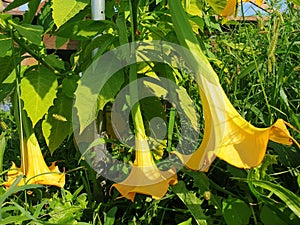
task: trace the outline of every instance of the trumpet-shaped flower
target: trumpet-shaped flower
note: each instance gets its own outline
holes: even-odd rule
[[[31,134],[31,135],[27,140],[26,137],[23,141],[23,147],[21,143],[21,149],[23,149],[21,152],[21,165],[18,169],[14,163],[7,174],[8,180],[2,184],[6,187],[10,187],[15,180],[19,175],[24,175],[26,178],[22,179],[18,185],[30,184],[34,184],[53,185],[59,187],[63,187],[65,183],[65,174],[60,172],[57,166],[56,167],[54,161],[50,167],[48,167],[45,162],[42,153],[36,138],[35,134]]]
[[[136,193],[151,195],[153,199],[159,199],[163,197],[166,193],[168,189],[168,184],[175,185],[177,182],[177,177],[175,169],[170,169],[167,171],[160,171],[157,167],[152,157],[152,155],[148,145],[147,140],[136,140],[136,157],[133,166],[129,175],[125,180],[120,183],[118,183],[111,186],[114,187],[120,192],[122,196],[134,202],[134,200]]]
[[[230,16],[234,14],[236,10],[237,6],[237,1],[238,3],[247,2],[251,2],[259,6],[261,6],[263,2],[263,0],[230,0],[224,0],[226,1],[226,5],[225,6],[222,10],[223,11],[215,10],[222,16]],[[218,8],[214,7],[215,4],[220,4],[224,3],[222,2],[217,3],[219,2],[212,1],[210,0],[209,3],[211,3],[212,7],[216,9]]]
[[[226,4],[224,9],[219,13],[222,16],[229,16],[234,14],[236,9],[237,1],[235,0],[228,0]]]
[[[235,166],[241,168],[251,168],[259,165],[264,158],[267,146],[269,140],[287,145],[292,145],[293,141],[300,147],[296,140],[293,139],[287,129],[286,125],[291,126],[282,119],[278,119],[272,126],[265,128],[258,128],[252,125],[243,118],[236,110],[230,102],[223,90],[219,82],[210,82],[208,79],[202,78],[200,92],[204,112],[205,126],[203,141],[197,150],[193,154],[185,155],[177,152],[174,154],[177,154],[188,168],[195,170],[207,170],[210,165],[215,158],[218,157]]]

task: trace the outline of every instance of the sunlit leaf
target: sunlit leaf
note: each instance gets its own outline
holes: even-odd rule
[[[288,0],[290,1],[299,6],[300,6],[300,0]]]
[[[22,223],[24,221],[30,220],[27,216],[23,215],[18,215],[16,216],[9,216],[1,220],[0,221],[0,225],[4,225],[17,223],[16,222],[16,221],[20,223]]]
[[[37,25],[25,24],[18,24],[12,21],[10,21],[10,22],[23,38],[27,40],[33,44],[38,46],[41,44],[43,31],[44,31],[42,26]]]
[[[178,224],[179,225],[192,225],[192,218],[189,218],[189,219],[185,221]]]
[[[57,83],[56,76],[50,71],[44,67],[39,67],[37,70],[31,71],[26,74],[21,81],[21,98],[24,103],[24,109],[26,110],[29,117],[34,125],[43,117],[53,103],[54,98],[56,97],[56,93],[58,84]]]
[[[190,3],[186,5],[186,10],[190,15],[194,15],[201,16],[202,12],[201,2],[198,0],[191,0],[188,2]]]
[[[280,185],[272,183],[267,181],[259,180],[252,180],[254,181],[250,181],[255,185],[268,190],[273,193],[283,201],[295,214],[296,215],[300,218],[300,197],[296,194],[289,190],[285,188]]]
[[[51,210],[49,214],[50,218],[48,222],[52,224],[80,224],[76,221],[81,217],[84,209],[86,209],[88,203],[86,198],[86,194],[84,193],[80,195],[73,201],[72,200],[72,195],[69,191],[65,190],[64,189],[64,194],[66,198],[60,198],[56,195],[58,194],[53,195],[51,199],[49,199],[49,207]]]
[[[205,216],[201,207],[202,202],[193,192],[188,190],[186,187],[184,182],[183,181],[179,181],[177,185],[176,185],[172,188],[174,193],[176,194],[189,210],[193,216],[196,221],[198,225],[205,225],[207,224],[206,220],[206,216]]]
[[[58,28],[73,17],[87,6],[89,2],[89,0],[63,0],[65,1],[58,0],[54,0],[52,1],[52,5],[51,7],[53,11],[53,16],[54,22]]]
[[[81,21],[70,23],[68,23],[61,27],[61,28],[57,33],[56,35],[61,37],[70,38],[74,40],[85,40],[94,38],[97,35],[103,33],[104,30],[107,29],[112,26],[112,24],[106,21],[98,21],[88,20],[86,21]]]
[[[104,219],[104,223],[107,225],[113,225],[116,217],[115,216],[115,215],[117,211],[117,207],[116,206],[112,208],[106,213],[105,212]]]
[[[211,7],[215,10],[215,12],[219,14],[219,13],[223,12],[222,11],[225,7],[227,3],[227,1],[231,1],[229,0],[207,0],[207,1]]]

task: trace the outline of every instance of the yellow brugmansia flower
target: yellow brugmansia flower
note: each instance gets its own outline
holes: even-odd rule
[[[7,188],[10,187],[15,180],[19,175],[23,175],[27,178],[22,179],[18,185],[31,184],[53,185],[62,188],[65,183],[65,174],[60,172],[57,166],[56,167],[54,161],[50,167],[48,167],[45,162],[42,153],[37,140],[35,134],[31,134],[28,139],[24,138],[23,145],[24,151],[21,151],[21,167],[17,168],[13,162],[12,166],[7,175],[8,179],[3,185]]]
[[[234,14],[237,6],[237,0],[227,0],[226,6],[225,7],[219,14],[222,16],[227,17],[225,16],[230,16]],[[244,2],[252,2],[259,6],[261,6],[263,2],[263,0],[241,0],[241,1],[239,0],[239,3]]]
[[[233,15],[235,13],[237,2],[236,0],[228,0],[226,5],[224,9],[220,12],[220,15],[225,17],[228,16]]]
[[[134,202],[134,200],[136,193],[151,195],[153,199],[159,199],[163,197],[166,193],[168,189],[168,184],[175,185],[177,182],[177,177],[175,169],[170,169],[167,171],[160,171],[157,167],[152,157],[151,151],[150,151],[147,140],[136,140],[136,157],[130,173],[128,177],[120,183],[118,183],[111,186],[114,187],[120,192],[122,196]]]
[[[287,129],[286,125],[291,126],[283,120],[279,119],[271,126],[267,128],[259,128],[255,127],[245,120],[236,110],[230,102],[223,90],[219,82],[210,82],[208,79],[202,78],[200,92],[203,107],[205,123],[205,128],[203,140],[200,146],[193,154],[185,155],[175,152],[184,163],[186,167],[195,170],[201,170],[206,171],[214,159],[218,157],[235,166],[241,168],[249,168],[257,166],[261,163],[264,157],[269,139],[270,140],[287,145],[292,145],[293,141],[300,147],[296,140],[292,138]]]

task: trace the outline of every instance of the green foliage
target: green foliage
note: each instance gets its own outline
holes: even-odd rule
[[[295,214],[296,215],[300,218],[300,206],[299,204],[300,200],[299,196],[295,194],[287,189],[279,185],[277,185],[273,183],[265,181],[251,181],[253,185],[255,185],[270,191],[271,192],[278,196]]]
[[[46,143],[51,153],[53,153],[63,142],[72,132],[72,113],[73,99],[63,93],[58,93],[53,105],[49,110],[48,113],[42,123],[42,128]]]
[[[223,200],[222,205],[222,210],[226,224],[231,225],[238,225],[249,224],[249,219],[251,215],[251,211],[249,206],[243,201],[239,199],[231,198],[230,197],[228,198]]]
[[[42,39],[43,27],[42,27],[38,25],[22,24],[18,24],[12,21],[10,21],[10,23],[26,41],[28,41],[35,45],[39,46],[41,43]]]
[[[11,38],[10,38],[5,35],[0,34],[0,57],[6,57],[4,56],[9,55],[11,54],[11,50],[12,46]]]
[[[5,57],[1,57],[0,60],[0,67],[2,68],[0,72],[0,81],[2,81],[3,82],[8,76],[12,71],[14,67],[14,63],[13,62],[12,57],[6,56]]]
[[[106,110],[122,88],[129,83],[129,77],[153,77],[170,79],[181,87],[172,93],[180,97],[181,106],[169,105],[158,97],[143,99],[140,104],[147,136],[156,128],[148,125],[152,118],[159,116],[166,124],[167,135],[152,152],[156,161],[167,158],[180,139],[179,107],[187,109],[186,115],[193,128],[203,130],[203,120],[195,117],[194,106],[201,116],[202,105],[195,82],[177,68],[157,63],[127,67],[117,72],[104,86],[100,93],[93,93],[88,87],[80,93],[76,92],[77,85],[81,83],[84,72],[95,59],[111,49],[134,40],[165,40],[180,44],[191,49],[194,54],[200,54],[203,59],[200,69],[207,78],[213,73],[207,70],[208,62],[212,64],[226,93],[237,110],[249,121],[259,127],[269,126],[276,118],[281,117],[300,129],[299,101],[300,91],[299,71],[300,51],[299,46],[300,38],[299,11],[289,6],[287,13],[271,12],[267,21],[260,18],[258,22],[236,21],[223,21],[215,19],[210,6],[204,1],[184,1],[184,7],[180,6],[182,1],[169,0],[169,6],[165,0],[147,1],[124,1],[106,0],[106,21],[94,21],[87,19],[90,15],[90,0],[48,1],[35,18],[39,0],[16,0],[7,7],[7,11],[29,2],[29,10],[18,18],[0,13],[0,100],[9,103],[20,85],[22,103],[33,125],[47,163],[57,161],[58,166],[66,171],[66,184],[63,190],[35,185],[16,186],[21,177],[7,190],[0,185],[0,224],[178,224],[183,225],[206,224],[300,224],[299,190],[300,184],[299,151],[295,146],[287,147],[270,142],[265,160],[259,167],[249,170],[240,170],[217,159],[206,173],[181,169],[178,173],[179,183],[170,189],[164,198],[157,200],[138,194],[134,202],[118,198],[117,190],[110,190],[111,182],[92,170],[77,149],[72,137],[72,111],[75,94],[87,97],[77,107],[77,113],[88,117],[93,110],[95,116],[106,115]],[[18,118],[14,118],[14,106],[8,111],[0,113],[0,183],[4,182],[11,160],[20,163],[19,137],[16,130]],[[131,150],[118,141],[105,136],[101,142],[115,158],[131,164],[134,159]],[[42,41],[46,33],[56,37],[56,49],[69,40],[75,40],[79,43],[76,51],[64,53],[60,50],[47,50]],[[148,82],[144,91],[160,96],[166,96],[166,91],[154,83]],[[21,66],[21,61],[29,55],[36,59],[39,65]],[[222,9],[226,1],[208,1],[217,12]],[[104,64],[103,74],[96,74],[95,79],[114,69]],[[98,98],[98,104],[92,107],[88,98]],[[290,130],[297,141],[300,137],[299,133]],[[112,125],[102,119],[103,127]],[[87,121],[84,126],[89,126],[89,118],[80,117]],[[273,37],[276,32],[280,34],[275,42]],[[132,128],[134,122],[130,121],[128,125]],[[92,54],[98,48],[96,56]],[[187,56],[177,56],[181,59]]]
[[[174,185],[173,190],[176,194],[184,203],[191,213],[196,221],[198,225],[205,225],[207,224],[206,220],[206,216],[204,214],[202,209],[201,208],[202,201],[197,197],[196,197],[195,193],[188,191],[185,186],[184,182],[179,182],[175,187]]]
[[[69,191],[65,190],[62,190],[62,198],[57,196],[59,195],[57,194],[53,195],[51,199],[49,199],[49,207],[50,211],[49,215],[50,217],[49,222],[55,224],[74,224],[77,220],[81,218],[83,211],[86,207],[88,203],[86,194],[82,194],[78,195],[74,194],[72,195]]]
[[[290,1],[299,6],[300,5],[300,1],[298,0],[290,0]]]
[[[68,0],[61,2],[63,1],[58,0],[54,0],[52,1],[52,5],[51,7],[53,11],[53,18],[55,25],[59,28],[64,24],[87,6],[89,2],[88,0]]]
[[[57,89],[58,84],[57,83],[56,76],[50,71],[44,67],[39,67],[34,70],[28,71],[22,79],[20,84],[21,94],[21,98],[24,103],[24,108],[26,111],[34,126],[48,111],[48,110],[53,103],[53,101],[56,95]]]

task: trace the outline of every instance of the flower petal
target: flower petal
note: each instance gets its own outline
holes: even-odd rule
[[[199,148],[192,154],[188,155],[184,155],[180,153],[175,153],[182,160],[186,167],[195,170],[199,170],[206,171],[216,156],[236,167],[243,168],[249,168],[257,166],[261,163],[265,155],[269,140],[290,146],[294,141],[299,146],[296,140],[293,139],[287,129],[286,125],[291,126],[281,119],[277,120],[272,126],[265,128],[259,128],[255,127],[245,120],[235,109],[230,102],[223,90],[220,84],[212,83],[206,79],[204,77],[201,82],[200,94],[204,111],[205,127],[203,140]]]
[[[168,184],[174,185],[177,183],[177,179],[176,170],[172,168],[167,171],[160,171],[157,167],[152,157],[148,144],[146,140],[141,140],[136,142],[136,158],[133,165],[132,169],[128,177],[120,183],[118,183],[111,186],[114,187],[120,192],[122,196],[134,202],[135,194],[138,193],[153,196],[151,197],[155,199],[159,199],[163,197],[166,193],[168,189]]]
[[[159,199],[163,197],[166,193],[168,189],[168,184],[175,185],[177,182],[177,177],[175,169],[166,171],[159,171],[156,166],[146,168],[144,167],[133,166],[129,176],[122,182],[111,186],[114,187],[120,192],[122,196],[134,202],[135,194],[138,193],[152,196],[153,199]],[[151,173],[148,172],[151,171]]]
[[[225,7],[220,14],[220,15],[226,17],[224,16],[229,16],[234,14],[236,9],[236,4],[237,4],[236,0],[228,0],[226,5]]]
[[[28,140],[24,140],[24,153],[21,154],[21,167],[17,168],[15,164],[13,163],[11,168],[7,174],[8,180],[1,185],[3,185],[8,188],[14,181],[19,175],[24,175],[26,179],[22,179],[18,185],[31,184],[53,185],[62,188],[65,183],[65,174],[60,172],[57,166],[56,167],[54,161],[50,167],[48,167],[45,162],[43,156],[38,143],[34,134],[32,134]]]

